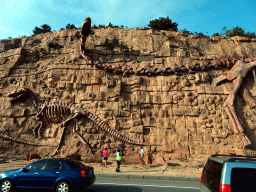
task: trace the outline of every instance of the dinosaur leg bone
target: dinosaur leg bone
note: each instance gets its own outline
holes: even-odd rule
[[[92,150],[88,142],[86,141],[85,140],[76,130],[74,133],[74,136],[81,142],[85,145],[88,146],[89,150],[89,154],[92,154]]]
[[[35,117],[36,119],[39,123],[40,124],[36,126],[33,131],[34,131],[35,138],[36,137],[42,138],[41,131],[41,130],[43,123],[39,116],[40,116],[40,114],[44,111],[46,107],[46,103],[45,103],[42,108],[36,115]]]
[[[41,120],[40,120],[38,125],[33,129],[34,135],[35,137],[42,138],[41,129],[43,124]]]
[[[53,157],[54,156],[58,153],[60,147],[63,141],[65,133],[65,131],[67,128],[68,127],[64,126],[62,132],[59,143],[55,151],[51,156]]]
[[[228,78],[224,75],[221,75],[213,79],[212,84],[212,85],[217,86],[218,83]]]
[[[244,131],[239,121],[235,111],[234,104],[235,97],[238,91],[241,86],[242,82],[242,78],[241,77],[237,77],[233,82],[234,87],[233,91],[229,94],[227,99],[226,100],[224,104],[224,108],[232,123],[234,130],[236,133],[243,132],[245,132]]]
[[[44,111],[46,107],[46,103],[45,102],[41,110],[37,113],[35,117],[38,118],[39,118],[39,115]]]
[[[67,124],[78,116],[80,115],[80,113],[76,113],[74,114],[73,114],[63,122],[62,121],[61,126],[64,126],[64,128]]]
[[[87,146],[88,146],[89,150],[89,154],[92,154],[92,150],[88,142],[86,141],[85,140],[79,133],[79,131],[78,133],[79,128],[77,120],[77,118],[73,127],[73,133],[76,138],[82,143]]]
[[[240,89],[239,91],[246,103],[251,109],[256,107],[256,103],[255,99],[251,96],[247,88],[242,84]]]
[[[75,123],[73,127],[73,135],[74,133],[79,131],[79,125],[78,127],[77,117],[75,120]]]
[[[234,87],[233,91],[229,94],[227,99],[224,104],[224,108],[231,121],[233,128],[235,133],[239,133],[242,138],[243,142],[244,140],[244,145],[239,148],[244,148],[252,143],[250,141],[248,138],[244,133],[244,131],[235,111],[234,104],[235,97],[242,84],[242,77],[237,77],[233,82]]]

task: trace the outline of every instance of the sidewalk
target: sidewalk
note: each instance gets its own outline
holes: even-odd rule
[[[110,160],[108,163],[107,168],[103,167],[103,165],[99,163],[83,163],[87,165],[93,166],[96,177],[104,177],[134,179],[149,179],[168,180],[191,181],[199,182],[202,170],[202,166],[194,163],[189,162],[185,162],[173,161],[168,162],[168,166],[156,165],[147,165],[143,166],[139,165],[121,165],[121,169],[120,167],[121,172],[116,172],[115,170],[117,166],[115,160]],[[24,156],[19,157],[8,158],[4,157],[0,157],[0,171],[3,172],[9,170],[22,168],[24,166],[32,162],[33,161],[26,161]]]
[[[95,175],[98,177],[110,177],[114,178],[116,177],[130,179],[154,179],[163,180],[196,181],[200,182],[201,171],[202,173],[202,168],[194,168],[188,167],[178,164],[174,166],[167,166],[167,167],[160,165],[147,165],[143,166],[137,165],[139,166],[133,165],[121,165],[121,169],[120,167],[121,172],[117,172],[115,171],[116,167],[117,167],[115,162],[110,162],[108,163],[112,165],[108,165],[107,168],[106,168],[99,164],[92,164],[94,163],[88,164],[94,167]]]

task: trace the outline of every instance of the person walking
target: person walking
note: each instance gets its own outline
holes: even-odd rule
[[[103,150],[104,162],[104,167],[107,167],[108,151],[106,147],[104,151]]]
[[[145,152],[142,146],[141,149],[141,158],[144,158],[145,154]]]
[[[122,158],[121,155],[120,150],[118,147],[116,150],[116,155],[117,165],[116,172],[121,172],[120,169],[121,162]]]

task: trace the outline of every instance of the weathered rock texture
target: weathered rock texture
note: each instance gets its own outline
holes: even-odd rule
[[[35,124],[34,116],[36,112],[30,100],[11,105],[7,97],[8,93],[19,87],[29,87],[43,100],[61,100],[68,101],[80,106],[97,115],[113,129],[135,140],[152,145],[146,148],[146,152],[161,153],[166,161],[170,158],[202,157],[215,153],[237,153],[254,154],[256,139],[254,113],[245,103],[239,95],[235,102],[235,107],[247,135],[252,143],[249,150],[236,150],[237,146],[243,143],[238,135],[233,132],[232,126],[223,108],[223,104],[233,86],[230,82],[226,82],[217,87],[211,86],[211,82],[213,78],[228,71],[226,68],[210,70],[194,74],[184,73],[179,76],[175,75],[165,76],[142,76],[115,74],[97,69],[84,60],[79,53],[80,39],[80,30],[74,29],[42,34],[21,39],[0,42],[0,104],[0,129],[13,137],[42,144],[58,144],[61,130],[58,126],[45,122],[42,139],[34,138],[32,131]],[[211,61],[215,56],[220,57],[225,54],[231,55],[236,51],[239,55],[242,51],[249,54],[251,48],[256,49],[256,40],[239,37],[227,38],[219,37],[205,38],[180,32],[158,31],[139,29],[118,29],[108,28],[93,30],[86,42],[87,55],[96,60],[100,60],[106,63],[133,66],[172,66],[176,63],[185,63],[189,60],[196,61],[206,58]],[[123,147],[124,155],[132,154],[137,148],[130,145],[122,145],[109,136],[98,130],[86,119],[80,119],[79,124],[81,129],[80,133],[90,144],[96,154],[101,154],[106,143],[114,156],[116,147]],[[71,134],[72,122],[68,127],[61,150],[61,155],[67,155],[78,151],[83,157],[87,152],[87,148]],[[8,154],[29,153],[34,147],[1,140],[1,153]],[[254,81],[250,73],[244,81],[245,85],[250,91],[252,95],[256,95]],[[51,153],[54,149],[46,147],[37,147],[39,152],[43,154]]]

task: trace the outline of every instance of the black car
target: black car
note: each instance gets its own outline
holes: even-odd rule
[[[39,160],[27,165],[20,169],[4,172],[0,174],[0,186],[2,192],[7,192],[12,191],[13,188],[39,188],[54,189],[58,192],[68,192],[72,188],[85,188],[94,183],[96,178],[94,174],[94,167],[87,166],[78,161],[72,159],[66,158],[57,158],[55,159],[45,159]]]

